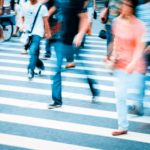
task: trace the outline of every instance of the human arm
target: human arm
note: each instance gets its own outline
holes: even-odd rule
[[[95,11],[96,9],[96,0],[93,0],[93,7]]]
[[[77,34],[75,43],[76,47],[79,47],[81,45],[82,39],[84,35],[88,28],[88,22],[86,18],[86,13],[80,13],[79,15],[78,13],[79,20],[80,18],[79,25],[79,29],[78,34]]]
[[[49,17],[51,17],[56,10],[56,8],[57,7],[53,6],[49,9],[48,14],[49,12]]]
[[[133,73],[135,67],[139,59],[143,56],[143,52],[146,45],[146,43],[142,42],[141,41],[141,36],[138,36],[136,39],[136,45],[133,55],[132,60],[127,66],[125,70],[126,72],[130,74]]]
[[[3,7],[4,1],[5,0],[0,0],[0,7]],[[3,13],[3,10],[1,8],[0,10],[0,15],[4,14]]]
[[[44,36],[46,39],[50,39],[51,37],[50,29],[48,21],[48,16],[44,16],[46,17],[43,17],[44,25]]]
[[[23,32],[24,26],[23,28],[24,18],[22,15],[20,22],[20,32]]]

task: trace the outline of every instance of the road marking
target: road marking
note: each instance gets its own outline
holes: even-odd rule
[[[67,144],[56,142],[49,141],[45,140],[38,139],[25,137],[13,135],[4,134],[0,133],[0,144],[12,146],[24,148],[38,150],[100,150],[98,149],[92,148],[80,146],[75,145]]]
[[[61,112],[77,114],[84,115],[99,117],[114,119],[118,119],[117,114],[117,113],[112,111],[108,111],[93,109],[86,108],[80,107],[71,106],[63,105],[61,108],[57,109],[53,109],[50,111],[57,111]],[[40,109],[47,110],[48,103],[44,103],[31,101],[26,100],[14,99],[0,97],[0,104],[2,104],[14,106],[26,108],[36,109]],[[130,121],[144,123],[150,123],[150,117],[142,116],[144,117],[135,117],[135,115],[128,115],[128,120]]]
[[[128,134],[119,136],[112,136],[112,131],[113,133],[114,129],[99,127],[87,125],[78,124],[74,123],[70,123],[66,122],[52,120],[30,117],[15,115],[4,114],[0,113],[0,121],[15,123],[27,125],[33,126],[46,128],[50,128],[54,129],[67,131],[80,133],[87,134],[102,136],[114,138],[121,139],[129,140],[139,142],[150,143],[150,135],[148,134],[139,133],[133,132],[128,132]]]

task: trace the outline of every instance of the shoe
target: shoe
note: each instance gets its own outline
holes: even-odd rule
[[[87,35],[91,35],[91,30],[89,29],[86,33]]]
[[[17,34],[13,34],[12,37],[17,37]]]
[[[48,105],[48,109],[52,109],[61,107],[63,105],[60,105],[55,102],[53,103]]]
[[[50,56],[44,56],[40,59],[45,60],[50,59]]]
[[[34,75],[41,75],[41,70],[40,69],[38,73],[36,72],[35,71]]]
[[[111,134],[114,136],[119,136],[117,135],[127,134],[128,130],[124,131],[116,131]]]
[[[91,99],[91,103],[97,103],[99,101],[97,96],[93,96],[92,101]]]
[[[133,105],[131,114],[135,115],[142,116],[144,115],[144,111],[142,107],[139,105]]]
[[[67,67],[64,68],[70,68],[75,67],[75,63],[71,63],[65,66]]]
[[[24,50],[20,53],[23,54],[27,54],[27,50]]]
[[[30,69],[28,69],[28,79],[31,80],[34,76],[34,72]]]

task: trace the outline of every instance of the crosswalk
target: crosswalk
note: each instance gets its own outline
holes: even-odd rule
[[[144,103],[145,111],[145,117],[139,117],[129,114],[128,118],[130,125],[128,134],[116,137],[114,137],[110,134],[117,128],[117,115],[115,106],[116,100],[115,100],[113,83],[116,79],[110,75],[108,70],[103,67],[102,59],[105,58],[106,46],[106,41],[98,38],[96,34],[91,35],[93,36],[87,36],[86,39],[85,48],[81,50],[80,57],[81,55],[82,60],[75,60],[76,67],[71,69],[65,69],[66,60],[64,58],[62,69],[62,93],[64,105],[60,108],[48,111],[47,106],[51,101],[51,87],[52,81],[49,76],[55,74],[56,61],[55,52],[52,50],[52,59],[44,61],[46,69],[41,76],[36,76],[31,82],[27,78],[27,67],[29,59],[29,54],[25,55],[20,54],[23,48],[18,39],[14,38],[7,42],[1,43],[0,48],[0,150],[24,150],[28,149],[45,150],[124,150],[149,150],[150,144],[150,130],[142,130],[143,125],[150,124],[149,107],[150,109],[150,74],[147,74],[146,86],[147,85]],[[89,77],[97,82],[94,86],[97,89],[101,91],[98,103],[94,104],[90,102],[92,96],[86,79],[87,77],[84,70],[88,71]],[[43,39],[40,46],[41,50],[41,56],[43,55],[45,48],[45,42]],[[127,105],[132,105],[132,96],[127,101]],[[132,89],[128,92],[135,93],[134,89]]]

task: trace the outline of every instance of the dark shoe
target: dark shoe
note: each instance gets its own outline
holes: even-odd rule
[[[45,60],[50,59],[50,56],[44,56],[40,59]]]
[[[119,136],[117,135],[127,134],[128,131],[127,130],[125,131],[116,131],[111,134],[114,136]]]
[[[142,107],[139,105],[133,105],[131,114],[135,115],[142,116],[144,115],[144,111]]]
[[[12,37],[17,37],[17,34],[13,34]]]
[[[41,75],[41,70],[39,70],[39,71],[34,73],[34,75]]]
[[[53,103],[48,105],[48,109],[52,109],[61,107],[63,105],[60,105],[55,102]]]
[[[28,79],[31,80],[34,76],[34,71],[33,71],[30,69],[28,69]]]

